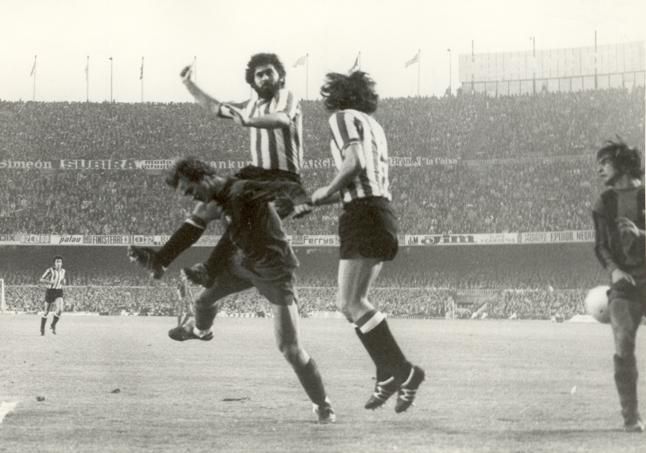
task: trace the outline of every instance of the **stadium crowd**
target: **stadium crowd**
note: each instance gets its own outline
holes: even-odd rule
[[[411,156],[449,157],[463,160],[517,157],[525,155],[542,156],[568,155],[584,153],[616,133],[643,149],[644,86],[630,89],[612,89],[566,93],[544,93],[536,95],[488,97],[484,95],[471,95],[382,99],[376,116],[387,132],[392,155]],[[185,155],[194,155],[204,158],[247,158],[247,136],[231,123],[213,120],[197,105],[190,103],[157,104],[8,102],[0,100],[0,148],[3,159],[50,159],[54,158],[83,159],[162,159]],[[304,123],[304,139],[307,159],[329,158],[327,115],[320,101],[303,101]]]
[[[554,161],[537,161],[467,164],[444,166],[394,168],[391,172],[394,208],[399,216],[401,232],[408,234],[517,232],[589,229],[591,203],[600,189],[591,160],[569,159]],[[0,170],[0,176],[6,183],[0,197],[0,234],[20,232],[35,234],[171,234],[190,212],[191,205],[165,187],[162,177],[139,171],[113,171],[105,170],[44,172],[37,170]],[[338,206],[320,208],[302,220],[289,222],[286,227],[290,234],[336,234]],[[306,187],[313,189],[330,177],[329,171],[305,171]]]
[[[391,159],[391,185],[402,231],[411,234],[438,233],[481,233],[515,231],[546,231],[589,228],[590,203],[598,190],[590,152],[602,141],[617,134],[643,148],[644,87],[631,90],[605,90],[570,93],[545,93],[538,96],[505,96],[496,98],[476,95],[436,98],[383,99],[378,115],[389,136]],[[167,159],[190,153],[207,159],[245,161],[247,137],[228,122],[214,121],[194,104],[147,104],[26,103],[0,102],[0,163],[15,159]],[[180,224],[190,206],[177,204],[159,176],[140,170],[67,170],[55,171],[11,169],[0,167],[0,179],[6,189],[0,195],[0,233],[131,234],[169,234]],[[329,159],[326,113],[319,101],[303,101],[305,160]],[[302,221],[289,224],[291,234],[336,234],[336,213],[330,209],[322,209]],[[310,191],[329,179],[333,169],[319,165],[307,165],[302,174]]]
[[[549,319],[557,314],[569,317],[582,311],[583,288],[589,288],[605,282],[604,276],[594,261],[590,243],[541,245],[433,247],[403,247],[395,261],[386,265],[382,272],[379,287],[373,290],[370,297],[383,311],[394,317],[469,317],[486,303],[484,310],[490,318],[528,318]],[[170,268],[161,281],[154,281],[127,262],[124,247],[94,247],[92,254],[86,253],[87,247],[67,247],[63,258],[69,286],[64,291],[68,311],[88,311],[110,314],[173,315],[176,303],[177,268]],[[13,311],[34,312],[41,309],[44,290],[35,284],[52,253],[49,248],[24,246],[9,249],[0,258],[0,276],[4,279],[8,309]],[[297,283],[301,310],[306,313],[331,312],[336,310],[335,268],[339,251],[333,248],[296,248],[301,265],[297,272]],[[231,315],[261,316],[270,312],[267,302],[254,291],[239,293],[223,301],[222,310]],[[188,250],[177,265],[184,266],[205,258],[208,248]],[[193,294],[200,290],[194,287]]]
[[[492,97],[473,95],[382,100],[376,115],[387,133],[391,158],[390,178],[401,234],[490,233],[591,229],[590,205],[600,190],[591,153],[601,142],[617,135],[643,149],[644,88],[544,94],[533,96]],[[190,154],[209,160],[229,160],[239,164],[247,159],[248,136],[231,123],[213,120],[194,104],[27,103],[0,102],[0,234],[170,234],[180,225],[192,207],[168,190],[159,174],[139,169],[119,170],[76,169],[54,170],[10,168],[9,160],[28,161],[71,159],[169,159]],[[485,313],[488,318],[552,318],[582,313],[583,291],[604,281],[587,243],[585,253],[578,249],[565,254],[561,245],[533,250],[526,246],[403,248],[394,266],[387,266],[372,297],[384,312],[398,317],[468,317]],[[177,298],[173,279],[152,285],[147,276],[130,270],[122,253],[92,260],[73,255],[66,265],[70,270],[66,297],[67,311],[113,314],[174,315]],[[302,265],[299,275],[301,310],[306,313],[335,310],[335,249],[298,250]],[[49,257],[31,257],[21,248],[0,259],[0,276],[5,282],[8,309],[34,313],[42,308],[43,288],[33,286]],[[327,116],[320,101],[303,101],[305,154],[304,183],[310,191],[330,179]],[[291,235],[336,234],[339,207],[317,209],[304,219],[285,223]],[[260,316],[270,312],[264,301],[251,291],[223,300],[222,312]],[[465,303],[464,293],[484,289],[489,296]],[[217,225],[206,234],[220,234]]]
[[[482,306],[489,318],[520,319],[550,319],[556,316],[566,319],[585,312],[582,302],[585,292],[570,290],[543,291],[531,290],[502,290],[480,302],[459,304],[459,293],[453,290],[418,287],[377,287],[372,293],[371,299],[384,313],[396,318],[468,318]],[[98,313],[104,315],[172,316],[178,315],[178,297],[174,286],[163,285],[154,287],[104,286],[72,286],[65,290],[65,312]],[[220,307],[221,316],[244,316],[267,317],[271,312],[268,302],[253,289],[222,299]],[[299,309],[304,316],[312,316],[319,312],[335,312],[336,287],[299,287]],[[43,309],[43,289],[34,285],[6,286],[7,309],[12,312],[37,313]]]

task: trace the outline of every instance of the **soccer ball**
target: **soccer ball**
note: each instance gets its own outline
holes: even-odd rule
[[[610,287],[606,285],[601,285],[589,290],[585,298],[584,302],[587,313],[597,320],[598,322],[606,324],[610,323],[610,314],[608,304],[608,297],[607,293]]]

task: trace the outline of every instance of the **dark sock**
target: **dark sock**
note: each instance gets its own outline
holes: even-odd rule
[[[217,314],[218,308],[217,303],[207,307],[195,306],[195,325],[197,329],[202,330],[206,330],[212,327],[215,318]]]
[[[355,326],[355,332],[358,337],[366,350],[375,364],[376,368],[376,378],[377,382],[382,382],[386,380],[392,376],[392,372],[378,365],[379,359],[371,349],[366,342],[365,337],[361,332],[359,328]]]
[[[406,379],[410,373],[411,365],[406,359],[394,338],[390,330],[384,315],[376,310],[372,310],[361,318],[355,323],[361,340],[364,346],[375,363],[380,374],[386,372],[402,381]],[[384,380],[378,377],[377,380]]]
[[[59,320],[60,317],[57,315],[53,315],[53,319],[51,325],[52,328],[54,328],[57,324]]]
[[[633,423],[637,417],[638,411],[637,388],[638,372],[634,356],[623,358],[615,354],[614,357],[614,375],[616,386],[618,393],[623,415],[626,422]]]
[[[47,317],[42,315],[41,320],[40,330],[43,331],[46,325],[47,319]]]
[[[173,234],[160,250],[157,253],[157,258],[161,265],[166,267],[175,260],[174,259],[196,242],[200,238],[204,231],[204,229],[196,226],[188,222],[184,222],[180,228],[173,233]]]
[[[301,367],[293,367],[296,373],[302,386],[310,399],[313,403],[319,405],[325,402],[326,398],[326,394],[320,373],[319,373],[318,368],[314,360],[310,358],[308,363]]]

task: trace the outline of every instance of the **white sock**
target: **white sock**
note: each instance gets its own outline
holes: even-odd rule
[[[201,338],[212,332],[212,327],[208,329],[204,330],[201,330],[196,327],[193,327],[193,333],[197,336]]]

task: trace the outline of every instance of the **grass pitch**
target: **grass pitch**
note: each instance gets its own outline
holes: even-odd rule
[[[608,326],[596,324],[557,324],[541,321],[467,321],[389,320],[392,328],[408,358],[426,368],[427,380],[420,389],[415,406],[403,414],[395,414],[392,401],[373,413],[362,408],[373,387],[373,367],[349,325],[338,319],[304,319],[301,324],[303,344],[318,363],[338,417],[336,425],[318,425],[295,375],[275,347],[271,319],[217,319],[214,341],[176,343],[167,338],[166,331],[176,324],[172,318],[100,317],[63,316],[56,335],[39,336],[39,317],[0,315],[0,401],[19,401],[0,425],[0,452],[202,452],[427,452],[431,451],[550,452],[646,452],[646,435],[624,433],[612,376],[612,337]],[[646,413],[645,337],[638,337],[641,410]]]

